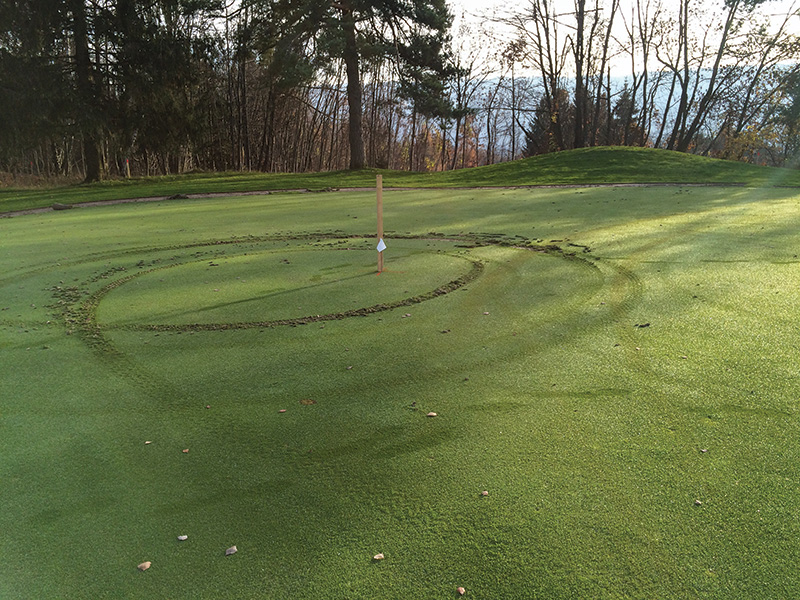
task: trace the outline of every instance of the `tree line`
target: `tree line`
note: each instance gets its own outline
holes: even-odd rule
[[[498,18],[515,35],[513,54],[531,62],[542,81],[535,117],[525,130],[529,153],[599,144],[643,145],[771,164],[785,164],[793,160],[799,147],[796,135],[798,96],[798,8],[794,5],[779,15],[770,0],[722,0],[718,2],[639,0],[624,5],[620,0],[574,0],[571,10],[555,9],[564,5],[550,0],[528,0],[524,8]],[[627,76],[612,75],[612,64],[618,74],[627,63]]]
[[[318,171],[370,167],[418,170],[447,170],[488,164],[540,153],[594,145],[641,145],[771,164],[791,164],[800,149],[800,74],[797,8],[776,15],[769,0],[532,0],[477,19],[456,18],[443,0],[0,0],[0,172],[72,177],[92,181],[111,176],[168,174],[200,170]]]

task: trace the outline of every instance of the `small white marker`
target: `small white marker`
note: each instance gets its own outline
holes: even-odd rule
[[[379,252],[383,252],[386,248],[387,247],[383,239],[381,238],[377,246],[377,251]]]

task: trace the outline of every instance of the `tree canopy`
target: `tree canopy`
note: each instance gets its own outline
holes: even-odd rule
[[[798,147],[796,109],[800,19],[797,8],[778,16],[771,0],[636,0],[623,7],[620,0],[536,0],[508,5],[468,26],[462,17],[452,34],[454,18],[444,0],[47,0],[0,0],[0,173],[79,177],[91,181],[109,175],[172,173],[195,169],[218,170],[309,171],[376,166],[415,170],[450,169],[513,159],[523,155],[591,145],[636,144],[773,164],[792,164]]]

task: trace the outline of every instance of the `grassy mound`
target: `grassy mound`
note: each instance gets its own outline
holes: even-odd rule
[[[348,171],[300,174],[215,173],[146,178],[49,189],[0,189],[0,213],[51,206],[55,203],[69,204],[131,198],[165,197],[174,195],[219,194],[275,190],[304,190],[319,191],[344,188],[375,187],[375,174],[383,173],[385,185],[391,187],[493,187],[584,184],[589,185],[670,183],[724,184],[757,186],[800,186],[800,172],[788,169],[762,167],[657,149],[625,147],[595,147],[549,154],[511,162],[463,170],[432,173],[415,173],[369,169],[355,172]]]
[[[493,185],[634,184],[671,183],[770,185],[800,185],[800,173],[794,170],[763,167],[659,149],[627,147],[594,147],[549,154],[516,161],[460,171],[434,174],[432,178],[439,184],[454,184],[474,186]]]

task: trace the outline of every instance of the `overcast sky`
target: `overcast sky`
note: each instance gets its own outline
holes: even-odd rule
[[[457,14],[463,10],[465,10],[470,13],[481,13],[489,11],[494,8],[509,8],[515,6],[523,6],[528,2],[517,0],[447,0],[448,4],[453,8],[453,12]],[[794,6],[796,11],[800,4],[797,0],[768,0],[766,6],[770,8],[769,12],[780,15],[784,15]],[[571,9],[574,5],[573,0],[556,0],[556,6],[566,9]],[[621,4],[632,4],[636,0],[623,0]],[[721,6],[724,0],[712,0]],[[669,1],[665,4],[669,5]]]
[[[463,13],[466,21],[482,22],[481,15],[490,15],[494,11],[501,13],[516,9],[523,9],[529,4],[528,0],[446,0],[455,16],[455,26],[453,33],[457,36],[457,26]],[[767,0],[762,6],[759,12],[776,16],[775,21],[782,22],[789,11],[797,13],[800,8],[800,0]],[[574,11],[574,0],[554,0],[555,7],[564,12]],[[622,13],[630,16],[632,9],[638,0],[620,0]],[[724,0],[700,0],[694,4],[705,5],[712,9],[724,6]],[[631,68],[626,57],[625,64],[615,65],[612,60],[612,70],[616,71],[618,67],[622,72],[626,72]],[[665,7],[676,9],[676,0],[662,0]],[[795,23],[800,22],[800,17],[795,17]]]

